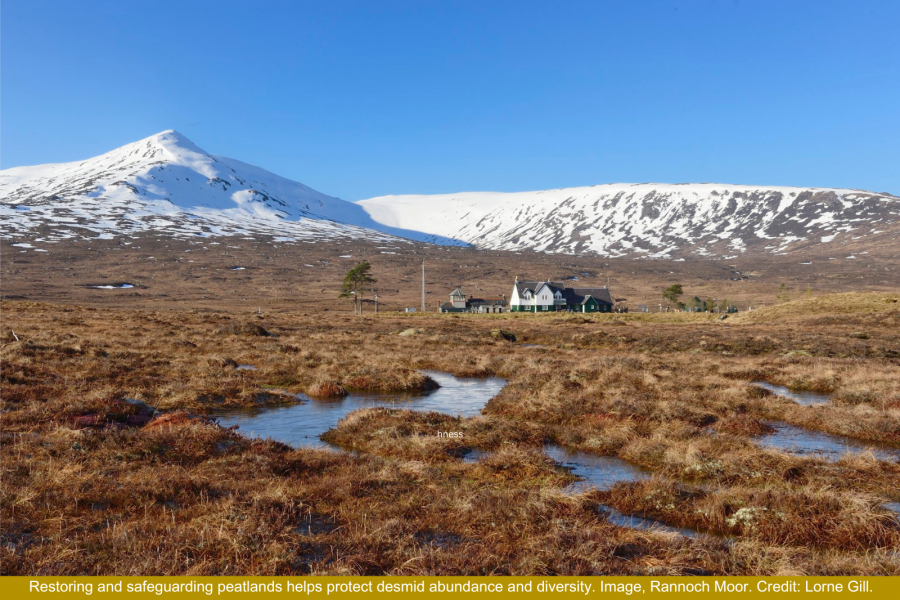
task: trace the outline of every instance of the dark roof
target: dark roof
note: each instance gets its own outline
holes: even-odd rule
[[[583,304],[587,296],[592,296],[598,303],[612,305],[613,301],[608,288],[604,287],[589,288],[585,287],[566,288],[564,283],[552,282],[516,281],[515,285],[519,295],[522,296],[527,289],[535,293],[538,287],[545,284],[551,289],[554,294],[558,291],[562,293],[567,304],[572,305],[578,305]]]
[[[464,296],[466,295],[462,293],[459,287],[458,286],[455,290],[450,293],[450,296]]]
[[[602,287],[597,288],[566,288],[564,292],[567,304],[583,304],[587,296],[591,296],[600,303],[613,304],[608,288]]]
[[[467,306],[494,305],[507,306],[507,301],[502,298],[490,299],[470,298],[467,302]]]
[[[525,290],[530,290],[534,292],[536,288],[542,282],[515,281],[515,286],[517,291],[520,296],[524,294]]]
[[[545,282],[546,286],[555,294],[558,291],[565,295],[565,284],[563,283],[549,282]]]
[[[536,292],[537,288],[546,283],[554,292],[557,290],[564,290],[566,284],[555,282],[517,281],[515,285],[519,295],[521,296],[526,289],[531,290],[532,293]]]

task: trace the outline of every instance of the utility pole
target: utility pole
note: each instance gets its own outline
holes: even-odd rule
[[[426,312],[425,299],[425,260],[423,257],[422,266],[422,278],[421,301],[421,306],[422,312]]]

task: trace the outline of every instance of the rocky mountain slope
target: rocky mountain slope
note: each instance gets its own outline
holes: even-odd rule
[[[169,130],[85,161],[0,170],[0,237],[25,243],[80,238],[126,236],[141,232],[184,237],[231,235],[266,235],[283,242],[346,239],[399,243],[408,240],[506,250],[660,258],[729,257],[794,253],[803,256],[828,254],[843,257],[876,249],[896,255],[900,246],[900,198],[889,194],[846,189],[767,187],[714,184],[615,184],[518,193],[471,192],[440,195],[383,196],[354,203],[326,195],[302,184],[239,161],[205,152],[179,133]]]
[[[595,253],[613,256],[682,257],[687,256],[737,256],[746,252],[779,254],[800,250],[813,250],[819,253],[841,253],[843,244],[852,250],[870,242],[877,245],[891,244],[900,254],[900,198],[889,194],[846,189],[741,186],[721,184],[611,184],[598,186],[515,193],[471,192],[457,194],[385,196],[359,202],[376,222],[394,227],[413,228],[433,235],[461,240],[484,248],[572,253]]]
[[[0,236],[21,237],[40,228],[43,242],[69,238],[126,235],[149,231],[178,236],[250,235],[262,234],[302,241],[339,237],[398,242],[388,228],[374,223],[358,205],[323,194],[306,186],[233,159],[207,153],[178,132],[168,130],[97,157],[77,162],[14,168],[0,171]],[[416,232],[398,232],[405,238],[416,238]]]

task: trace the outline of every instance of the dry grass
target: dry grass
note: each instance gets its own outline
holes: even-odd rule
[[[900,447],[900,340],[891,311],[860,312],[825,327],[811,319],[831,319],[826,312],[784,322],[737,323],[670,317],[462,317],[446,316],[312,317],[286,312],[249,318],[207,311],[98,310],[5,301],[2,361],[3,574],[299,573],[740,574],[898,574],[899,525],[879,503],[900,500],[900,465],[857,455],[835,463],[762,449],[752,441],[771,419]],[[510,383],[473,419],[386,409],[358,410],[325,437],[355,454],[291,448],[275,442],[254,441],[200,417],[221,408],[294,402],[294,392],[330,394],[358,390],[419,391],[433,385],[422,369],[438,369],[462,376],[503,375]],[[619,485],[609,492],[563,493],[572,476],[538,452],[545,442],[633,461],[655,473],[649,481]],[[707,537],[697,540],[615,527],[597,509],[597,502],[734,539]],[[802,407],[749,386],[756,379],[835,394],[829,406]],[[498,321],[520,341],[545,347],[527,347],[490,336]],[[493,453],[473,465],[460,459],[472,447]],[[438,429],[465,432],[462,439],[437,438]],[[412,323],[423,332],[398,337]]]
[[[818,295],[808,298],[804,297],[791,301],[740,314],[734,321],[745,323],[763,323],[784,322],[794,319],[807,319],[824,316],[867,315],[884,315],[896,318],[900,313],[900,293],[856,292]]]

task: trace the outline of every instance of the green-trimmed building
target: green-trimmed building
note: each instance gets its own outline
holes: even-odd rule
[[[533,282],[516,280],[509,301],[509,312],[532,312],[536,313],[547,312],[612,312],[614,304],[608,288],[604,287],[594,288],[566,288],[564,283],[552,282]]]

